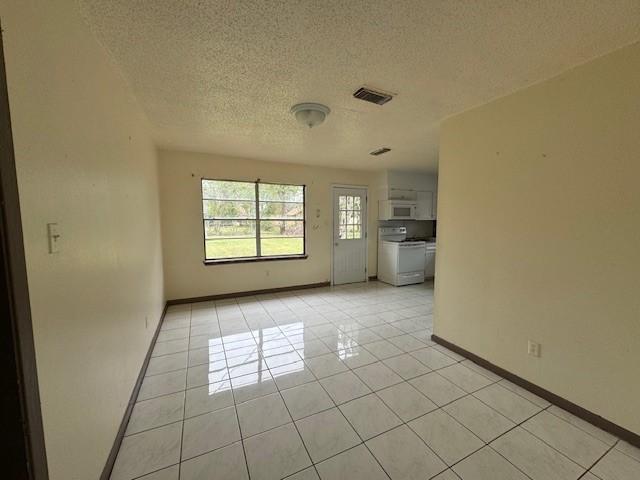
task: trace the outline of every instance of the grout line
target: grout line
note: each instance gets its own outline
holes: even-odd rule
[[[179,454],[178,475],[178,479],[180,479],[182,467],[182,455],[184,439],[185,420],[186,406],[186,383],[187,379],[185,374],[185,388],[183,400],[183,404],[181,436]],[[192,319],[192,307],[190,304],[189,309],[189,330],[190,330]]]

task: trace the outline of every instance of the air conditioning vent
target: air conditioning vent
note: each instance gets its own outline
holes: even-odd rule
[[[356,98],[372,103],[379,105],[383,105],[392,99],[392,95],[385,93],[373,90],[363,87],[356,91],[353,95]]]
[[[383,147],[370,152],[370,155],[376,156],[384,154],[390,151],[392,149],[385,147]]]

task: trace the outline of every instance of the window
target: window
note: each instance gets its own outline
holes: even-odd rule
[[[205,251],[205,262],[227,261],[237,259],[251,260],[288,257],[305,257],[305,239],[304,206],[305,186],[294,185],[202,179],[203,219]]]
[[[361,239],[362,226],[361,207],[361,196],[340,195],[338,199],[339,221],[339,239],[343,240],[348,239]]]

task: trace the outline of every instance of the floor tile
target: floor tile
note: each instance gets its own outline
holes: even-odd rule
[[[429,447],[443,460],[450,466],[477,450],[481,448],[484,444],[480,439],[442,410],[437,410],[408,423],[409,427],[416,432]]]
[[[438,408],[434,403],[423,395],[407,382],[404,382],[378,391],[377,394],[387,406],[405,422],[407,422]]]
[[[219,383],[229,380],[229,374],[224,361],[220,361],[191,367],[187,370],[186,381],[186,388],[193,388],[213,383]]]
[[[378,359],[381,360],[399,355],[400,355],[404,352],[392,343],[386,340],[380,340],[364,345],[364,348],[372,354]]]
[[[376,362],[376,363],[357,368],[354,372],[366,385],[374,391],[382,389],[401,382],[404,380],[392,370],[381,362]]]
[[[302,359],[296,350],[288,352],[279,354],[271,356],[265,358],[265,362],[268,368],[270,369],[298,362]]]
[[[442,408],[443,409],[485,442],[490,442],[516,425],[513,422],[481,402],[473,396],[466,396]]]
[[[422,342],[413,336],[408,334],[404,334],[402,335],[389,338],[387,340],[405,352],[409,352],[421,349],[427,346]]]
[[[464,391],[440,375],[436,371],[410,380],[409,381],[412,385],[436,404],[440,407],[466,395]]]
[[[187,363],[188,351],[156,357],[151,357],[144,376],[148,376],[160,374],[178,370],[182,370],[187,368]]]
[[[293,419],[295,420],[335,407],[334,403],[329,396],[318,382],[312,382],[282,391],[281,394],[288,409]]]
[[[485,447],[453,466],[453,470],[464,480],[527,480],[527,476],[489,447]]]
[[[467,392],[470,393],[474,392],[493,383],[492,381],[480,374],[458,363],[453,365],[440,369],[438,373]]]
[[[247,471],[243,447],[241,441],[183,462],[180,467],[180,480],[249,480]]]
[[[499,453],[520,470],[534,480],[547,480],[551,479],[564,480],[575,480],[583,473],[584,469],[523,429],[519,427],[496,439],[491,445]]]
[[[294,347],[299,354],[303,359],[312,358],[314,357],[331,353],[330,349],[319,339],[313,339],[302,343],[294,344]]]
[[[352,371],[348,371],[342,373],[321,379],[320,382],[329,395],[336,404],[341,404],[368,394],[372,391]]]
[[[240,432],[234,406],[217,411],[194,417],[185,420],[182,445],[182,459],[185,460],[196,456],[225,446],[240,440]]]
[[[621,440],[616,444],[615,448],[619,451],[635,459],[640,462],[640,448],[634,446],[625,441]]]
[[[361,442],[359,437],[338,409],[336,408],[313,415],[297,421],[296,425],[314,463],[319,462],[356,445]]]
[[[137,478],[140,480],[179,480],[179,465],[174,465],[172,466]]]
[[[270,429],[283,425],[292,421],[280,393],[274,393],[237,405],[237,409],[238,417],[243,438],[258,434]]]
[[[390,368],[404,379],[406,380],[429,373],[432,370],[408,354],[404,354],[383,360],[383,363]]]
[[[137,401],[141,401],[160,396],[178,392],[185,390],[186,384],[186,370],[176,371],[152,376],[144,378],[143,382],[139,391]]]
[[[482,375],[495,382],[502,380],[502,377],[467,359],[466,359],[459,363],[470,369]]]
[[[477,391],[473,395],[489,406],[516,423],[520,423],[539,412],[541,408],[522,397],[505,388],[499,384],[494,384]]]
[[[183,339],[189,337],[189,327],[184,327],[182,328],[171,329],[165,330],[161,330],[158,335],[157,342],[162,342],[166,341]]]
[[[640,478],[640,463],[633,458],[615,449],[613,449],[606,455],[590,470],[602,480],[636,480]]]
[[[284,480],[321,480],[317,473],[315,467],[309,467],[302,471],[286,477]]]
[[[552,414],[561,418],[578,428],[590,434],[610,446],[613,446],[619,440],[615,436],[599,428],[592,424],[585,421],[554,405],[551,405],[547,411]]]
[[[282,390],[290,388],[316,380],[316,378],[308,367],[304,362],[300,361],[295,363],[282,366],[271,370],[270,372],[274,379],[278,388]]]
[[[432,478],[434,479],[431,480],[460,480],[460,477],[456,474],[450,469]]]
[[[599,440],[562,419],[544,411],[522,424],[523,428],[585,468],[590,468],[610,447]]]
[[[182,427],[181,422],[172,424],[129,436],[123,439],[111,476],[111,480],[127,480],[168,467],[179,462],[180,458],[180,446]]]
[[[316,466],[321,479],[324,480],[388,480],[389,478],[385,473],[376,460],[364,445],[360,445],[317,464]]]
[[[269,371],[261,371],[259,372],[234,378],[230,380],[233,390],[233,396],[236,404],[242,403],[250,400],[276,392],[278,388]]]
[[[164,355],[172,354],[188,350],[189,342],[187,338],[182,339],[174,340],[163,342],[159,342],[155,345],[152,353],[152,357],[156,357]]]
[[[355,369],[360,367],[378,362],[377,358],[363,347],[358,345],[357,347],[346,350],[342,350],[337,352],[340,359],[351,369]]]
[[[547,401],[542,398],[511,382],[507,380],[501,380],[499,383],[500,385],[521,396],[533,403],[542,408],[546,408],[550,406],[550,402]]]
[[[293,422],[244,440],[245,451],[250,475],[252,480],[277,480],[302,470],[311,465],[311,461]]]
[[[421,480],[432,477],[440,472],[444,471],[447,467],[424,443],[408,426],[404,425],[369,440],[366,444],[388,474],[393,479]]]
[[[223,361],[226,361],[226,357],[224,351],[212,351],[207,348],[199,348],[201,349],[188,350],[188,367],[192,367],[205,364]]]
[[[336,354],[332,353],[304,360],[311,371],[318,379],[346,371],[348,368],[341,361]]]
[[[410,354],[430,368],[433,369],[438,369],[457,363],[457,361],[435,349],[434,347],[429,347],[411,352]]]
[[[234,405],[234,401],[230,381],[206,385],[186,390],[185,413],[185,418],[187,418],[211,412]]]
[[[467,359],[463,356],[447,348],[442,345],[437,344],[433,346],[435,348],[442,353],[458,361],[459,362],[466,360]]]
[[[342,412],[352,426],[364,441],[374,436],[391,429],[401,424],[402,420],[387,407],[381,399],[374,394],[369,395],[356,399],[344,404],[339,407]]]
[[[182,420],[184,409],[184,401],[185,395],[183,391],[176,393],[138,402],[134,406],[126,431],[125,435],[129,435]]]

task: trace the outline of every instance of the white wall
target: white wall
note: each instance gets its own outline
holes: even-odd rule
[[[640,380],[638,368],[640,364],[640,193],[640,44],[635,44],[571,70],[560,76],[449,119],[442,126],[439,181],[438,250],[435,301],[435,334],[640,435]],[[527,339],[542,343],[542,356],[538,359],[527,355]]]
[[[165,287],[167,298],[176,299],[255,290],[330,281],[332,230],[332,205],[331,184],[373,185],[374,173],[269,162],[176,151],[160,151],[160,171]],[[202,177],[254,181],[258,178],[268,182],[307,185],[306,197],[307,225],[307,247],[308,259],[214,265],[204,265],[201,184]],[[377,202],[370,188],[369,196],[369,228],[368,275],[375,275],[376,260]],[[316,210],[320,210],[320,218],[315,218]]]
[[[112,444],[161,312],[163,295],[156,156],[145,122],[125,81],[85,25],[74,1],[3,0],[0,4],[11,111],[44,427],[51,480],[98,479]],[[62,237],[60,254],[47,254],[46,223],[59,222]]]

